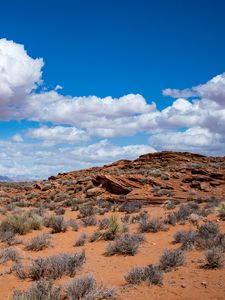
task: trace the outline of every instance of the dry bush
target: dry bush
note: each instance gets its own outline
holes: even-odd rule
[[[99,229],[101,230],[106,229],[109,227],[110,222],[109,218],[104,218],[101,220],[99,220],[98,225],[99,225]]]
[[[184,264],[186,260],[183,251],[178,249],[174,250],[168,250],[166,249],[160,258],[160,267],[162,270],[167,272],[176,267],[184,265]]]
[[[84,246],[84,245],[87,240],[87,235],[84,233],[82,233],[78,238],[75,243],[74,246]]]
[[[82,219],[83,226],[86,227],[91,226],[95,226],[97,224],[97,220],[95,216],[93,215],[85,217]]]
[[[0,264],[4,263],[10,260],[16,262],[18,262],[21,258],[21,254],[19,250],[15,248],[11,247],[7,248],[6,248],[0,251]]]
[[[176,232],[174,236],[174,241],[177,243],[182,243],[182,249],[186,250],[190,250],[193,249],[196,242],[197,233],[193,231],[189,230],[190,231],[181,231],[183,230]]]
[[[67,225],[68,225],[66,221],[64,220],[63,216],[55,216],[53,215],[48,218],[45,219],[44,223],[46,227],[50,227],[52,229],[52,233],[54,233],[65,232],[67,229]]]
[[[225,220],[225,202],[224,202],[220,204],[217,211],[218,211],[218,216],[221,220]]]
[[[105,254],[108,256],[115,255],[115,254],[130,255],[135,255],[137,252],[140,245],[143,241],[144,239],[142,235],[138,234],[125,234],[115,239],[117,240],[113,241],[115,242],[110,242],[107,246]]]
[[[26,245],[27,250],[39,251],[49,247],[50,246],[50,242],[51,236],[48,234],[41,234],[32,238],[30,242]]]
[[[1,222],[0,226],[0,230],[1,234],[0,235],[4,233],[5,232],[12,232],[15,234],[20,234],[22,235],[27,233],[31,230],[30,221],[26,214],[16,214],[14,215],[9,215]]]
[[[144,233],[145,232],[153,232],[155,233],[160,231],[165,230],[165,226],[163,222],[160,218],[156,217],[155,218],[149,219],[144,219],[142,218],[139,223],[139,228],[140,232]]]
[[[90,242],[94,242],[98,240],[102,239],[103,235],[100,231],[96,231],[90,236],[89,240]]]
[[[85,206],[81,206],[79,210],[80,215],[82,218],[91,216],[95,214],[95,210],[94,206],[88,205],[83,205]]]
[[[222,249],[218,247],[213,247],[213,248],[205,252],[205,256],[206,264],[204,266],[205,268],[214,269],[220,268],[223,267],[224,263],[224,257]]]
[[[126,275],[125,276],[125,280],[130,284],[140,284],[145,281],[153,285],[162,285],[163,281],[163,272],[161,268],[159,266],[155,265],[149,265],[146,267],[138,267],[134,268]]]
[[[139,212],[141,210],[142,206],[141,202],[139,201],[126,201],[128,202],[124,202],[119,208],[120,213],[121,212],[125,212],[129,214],[136,212]]]
[[[64,288],[67,296],[69,300],[74,300],[83,299],[92,300],[99,299],[97,300],[104,299],[113,298],[115,297],[117,292],[115,288],[114,287],[110,287],[110,288],[103,285],[98,286],[95,278],[92,274],[88,274],[81,277],[73,279],[69,282],[64,285]]]
[[[12,300],[58,300],[62,299],[61,294],[60,287],[59,287],[55,285],[50,281],[44,280],[46,279],[41,279],[30,286],[26,292],[16,291],[14,291],[12,298]]]
[[[36,259],[32,260],[31,265],[29,266],[27,271],[23,266],[17,266],[20,270],[16,272],[18,277],[20,272],[22,276],[29,277],[35,280],[39,280],[43,278],[50,280],[50,279],[54,279],[61,278],[63,275],[74,276],[86,260],[86,257],[84,252],[80,253],[59,254],[47,257],[40,257]]]
[[[56,207],[55,210],[55,214],[58,215],[64,215],[65,213],[65,208],[61,207]]]
[[[68,225],[71,226],[72,230],[74,231],[78,231],[79,227],[76,221],[72,219],[71,219],[68,221]]]

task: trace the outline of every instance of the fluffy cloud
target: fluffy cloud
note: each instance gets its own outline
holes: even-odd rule
[[[84,130],[80,130],[74,127],[65,127],[61,126],[49,127],[44,126],[36,129],[32,129],[28,130],[28,135],[32,138],[46,141],[50,141],[56,143],[66,143],[64,142],[71,143],[75,143],[88,140],[88,135]]]
[[[16,118],[22,116],[22,109],[25,104],[27,95],[34,89],[36,88],[41,81],[42,74],[41,70],[43,66],[43,59],[32,59],[26,52],[23,46],[12,41],[9,41],[5,39],[0,39],[0,119]]]
[[[214,77],[206,83],[193,87],[190,89],[185,89],[183,90],[173,89],[168,88],[162,91],[165,96],[170,96],[174,98],[178,98],[183,97],[187,98],[192,97],[198,97],[212,101],[217,103],[223,106],[225,106],[225,73],[224,73]]]
[[[18,142],[23,142],[24,141],[23,137],[19,134],[16,134],[12,136],[12,141],[16,142],[20,143]]]
[[[172,150],[176,149],[178,151],[190,151],[200,153],[204,153],[210,155],[224,155],[225,141],[224,137],[222,135],[213,133],[208,129],[203,128],[199,127],[195,127],[186,130],[183,132],[172,131],[162,132],[155,134],[150,137],[150,143],[156,148],[160,150]]]

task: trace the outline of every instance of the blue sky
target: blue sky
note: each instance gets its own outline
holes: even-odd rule
[[[225,20],[224,16],[225,2],[221,1],[151,0],[76,1],[37,1],[13,1],[1,3],[0,38],[4,39],[0,48],[0,145],[2,152],[0,159],[0,175],[43,178],[54,173],[100,164],[123,158],[133,158],[145,152],[166,150],[189,151],[198,152],[210,155],[224,155],[225,137],[223,127],[225,119],[225,74]],[[18,62],[17,68],[12,68],[11,62]],[[22,55],[19,45],[23,45],[24,51]],[[44,63],[36,58],[42,58]],[[55,155],[56,159],[49,159]],[[44,169],[40,173],[40,166]]]

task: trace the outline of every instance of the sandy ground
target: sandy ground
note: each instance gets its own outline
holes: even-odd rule
[[[28,262],[32,259],[41,256],[48,256],[58,253],[79,252],[85,250],[87,258],[86,262],[76,276],[92,273],[96,276],[98,283],[102,282],[110,286],[116,286],[119,292],[118,299],[140,300],[143,299],[191,299],[216,299],[220,300],[225,299],[225,282],[224,280],[225,272],[224,268],[217,270],[207,270],[200,267],[203,263],[204,253],[201,251],[192,251],[186,252],[187,260],[185,266],[180,267],[175,270],[165,274],[163,287],[146,285],[145,283],[138,286],[125,285],[124,275],[134,266],[145,266],[152,263],[157,263],[163,251],[166,249],[178,248],[179,244],[173,244],[173,237],[174,233],[181,229],[190,229],[195,227],[188,222],[184,225],[170,226],[168,231],[156,233],[145,233],[145,241],[140,247],[138,253],[134,256],[125,256],[117,255],[109,257],[103,255],[108,241],[99,241],[92,243],[88,242],[82,247],[73,247],[74,243],[81,233],[85,233],[89,235],[97,229],[97,226],[85,227],[80,226],[78,232],[74,232],[70,228],[64,233],[52,234],[52,247],[38,252],[30,251],[25,250],[25,246],[20,244],[15,246],[23,252],[24,258],[23,260]],[[31,284],[32,280],[20,280],[13,274],[0,276],[0,300],[10,299],[10,296],[15,289],[24,290]],[[149,210],[150,216],[162,216],[167,213],[162,207],[148,207],[144,209]],[[19,236],[23,241],[27,241],[41,232],[51,232],[46,227],[40,231],[34,231],[24,236]],[[68,208],[65,214],[65,219],[73,219],[77,217],[77,212],[71,212]],[[8,269],[12,265],[11,261],[0,265],[0,272]],[[130,232],[138,232],[138,224],[132,224],[128,226]],[[221,231],[225,232],[225,222],[219,221]],[[112,215],[111,211],[103,216],[98,216],[98,220]],[[62,283],[70,278],[64,277],[56,283]],[[214,215],[210,215],[211,220],[218,221]],[[121,217],[124,213],[115,213]],[[1,243],[0,248],[6,247]]]

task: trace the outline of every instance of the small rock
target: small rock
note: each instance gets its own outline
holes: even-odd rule
[[[202,284],[201,285],[205,287],[206,288],[208,284],[206,284],[208,283],[204,281],[200,283]]]
[[[186,285],[185,284],[181,284],[182,289],[183,288],[186,288]]]

